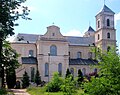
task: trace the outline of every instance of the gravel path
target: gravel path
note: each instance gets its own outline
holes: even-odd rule
[[[11,89],[12,92],[16,95],[30,95],[27,91],[26,93],[26,89]]]

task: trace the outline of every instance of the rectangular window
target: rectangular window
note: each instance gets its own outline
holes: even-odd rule
[[[47,70],[49,70],[49,66],[48,65],[50,64],[46,63],[45,64],[45,76],[47,77],[49,75],[49,71]]]
[[[33,57],[34,55],[34,51],[33,50],[29,50],[29,57]]]

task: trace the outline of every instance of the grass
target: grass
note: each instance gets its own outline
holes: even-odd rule
[[[62,92],[48,92],[50,93],[46,92],[45,93],[44,87],[29,87],[27,90],[27,92],[31,94],[32,95],[64,95],[64,93]],[[76,91],[78,92],[77,93],[73,95],[83,95],[84,93],[84,91],[80,89]]]

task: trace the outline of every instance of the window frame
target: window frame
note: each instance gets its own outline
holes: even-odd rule
[[[29,55],[27,56],[31,57],[34,57],[34,50],[29,50]]]
[[[58,66],[58,72],[61,77],[62,75],[62,63],[59,63]]]
[[[57,56],[57,46],[55,45],[51,45],[50,48],[50,56]]]
[[[82,58],[82,52],[78,51],[80,52],[77,52],[77,59]]]
[[[107,23],[107,27],[111,26],[110,25],[110,19],[107,19],[106,21]]]
[[[110,39],[110,33],[108,31],[107,36],[107,38]]]
[[[45,63],[45,77],[48,77],[49,75],[49,70],[48,72],[49,68],[49,63]]]

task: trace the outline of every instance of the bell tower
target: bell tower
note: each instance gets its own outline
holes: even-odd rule
[[[116,31],[114,25],[114,15],[115,13],[109,8],[105,5],[104,5],[102,9],[96,16],[96,26],[95,39],[95,43],[98,48],[102,49],[102,51],[107,51],[112,47],[116,47]]]

